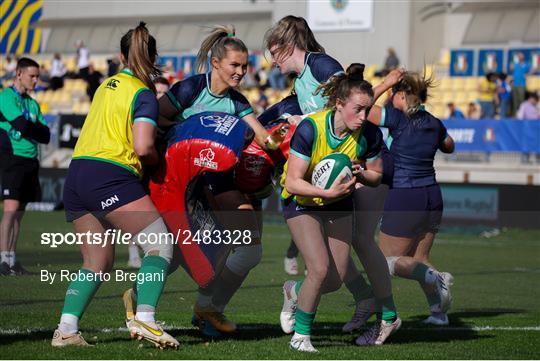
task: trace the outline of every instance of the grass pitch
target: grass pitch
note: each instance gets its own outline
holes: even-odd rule
[[[290,337],[282,333],[279,326],[279,314],[282,302],[281,285],[289,278],[283,271],[283,256],[289,241],[287,227],[281,223],[266,224],[263,242],[264,252],[262,263],[252,271],[244,286],[233,299],[225,313],[239,325],[239,332],[232,337],[221,340],[205,340],[190,323],[196,292],[195,285],[182,270],[170,276],[158,308],[158,319],[164,321],[169,332],[180,340],[182,347],[178,351],[154,349],[150,343],[138,343],[130,339],[123,320],[122,292],[130,286],[129,282],[107,282],[102,285],[83,318],[80,326],[84,337],[96,347],[55,349],[50,346],[50,340],[59,318],[67,283],[58,281],[50,285],[40,280],[39,272],[43,269],[54,271],[65,269],[75,271],[80,267],[81,257],[74,245],[51,249],[39,243],[41,232],[72,232],[71,226],[63,221],[63,213],[47,213],[29,212],[24,218],[17,255],[24,265],[37,275],[0,278],[0,330],[1,358],[8,359],[335,359],[540,359],[540,231],[508,230],[488,239],[478,237],[479,232],[448,229],[441,232],[432,251],[432,261],[439,269],[451,272],[456,277],[453,289],[454,305],[450,313],[450,327],[424,327],[420,321],[428,315],[428,309],[423,295],[416,282],[399,279],[392,280],[398,310],[404,322],[401,330],[382,347],[359,348],[352,343],[358,334],[343,334],[340,329],[353,313],[353,301],[346,289],[323,297],[316,317],[313,345],[321,351],[317,354],[307,354],[290,351],[287,344]],[[117,247],[116,268],[124,268],[127,258],[127,247]]]

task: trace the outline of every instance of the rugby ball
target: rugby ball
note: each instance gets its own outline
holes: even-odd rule
[[[328,189],[332,187],[341,174],[345,174],[344,183],[352,179],[352,164],[349,157],[341,153],[334,153],[325,157],[317,164],[313,170],[311,184],[322,189]]]

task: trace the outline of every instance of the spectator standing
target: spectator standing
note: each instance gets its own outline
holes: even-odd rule
[[[107,75],[109,77],[111,77],[117,74],[119,69],[120,62],[117,55],[116,57],[116,55],[109,59],[107,59],[108,68]]]
[[[4,79],[9,80],[13,79],[15,75],[15,73],[17,65],[17,59],[8,55],[7,54],[6,60],[6,64],[5,69],[6,73],[5,74]]]
[[[88,48],[84,46],[84,42],[81,40],[77,40],[76,44],[77,50],[77,54],[76,58],[79,71],[79,77],[87,81],[89,73],[90,60],[90,56]]]
[[[250,89],[259,87],[259,82],[256,75],[257,75],[257,71],[252,62],[248,62],[248,68],[245,76],[244,77],[244,86],[246,89]]]
[[[255,105],[254,110],[257,115],[259,115],[263,113],[265,111],[269,104],[269,101],[266,95],[263,93],[259,91],[260,95]]]
[[[50,77],[51,77],[50,82],[50,89],[54,91],[54,90],[61,89],[64,85],[64,77],[66,73],[66,69],[62,61],[59,53],[55,53],[53,60],[51,64]]]
[[[268,82],[270,86],[272,89],[281,91],[285,90],[286,85],[285,84],[285,78],[279,68],[274,66],[275,67],[272,67],[268,75]]]
[[[485,78],[481,80],[478,90],[479,90],[479,97],[478,101],[481,109],[481,118],[494,118],[495,114],[495,106],[498,99],[496,96],[497,86],[495,82],[496,80],[496,74],[489,72],[491,73],[486,74]]]
[[[516,112],[522,103],[525,99],[526,85],[526,75],[531,71],[531,67],[529,63],[525,62],[525,58],[523,53],[520,52],[516,54],[517,62],[512,62],[510,66],[512,73],[512,115],[516,114]]]
[[[389,48],[388,50],[388,54],[385,60],[385,64],[384,68],[389,72],[390,71],[397,68],[399,66],[400,62],[394,49],[393,48]]]
[[[400,61],[394,49],[389,47],[387,51],[388,53],[384,63],[383,69],[382,69],[374,74],[374,75],[378,77],[382,77],[386,76],[389,72],[398,67],[400,63]]]
[[[89,64],[89,70],[87,78],[87,94],[92,102],[93,98],[93,97],[96,91],[103,80],[103,74],[96,70],[94,68],[93,64]]]
[[[501,72],[498,77],[497,85],[497,89],[499,101],[499,113],[501,120],[510,116],[510,110],[512,103],[512,99],[511,88],[507,79],[507,74]]]

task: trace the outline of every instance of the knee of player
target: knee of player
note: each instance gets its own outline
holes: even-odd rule
[[[162,218],[160,217],[142,230],[135,236],[135,240],[142,248],[146,256],[157,256],[161,257],[170,263],[173,256],[174,239],[168,230]]]
[[[230,256],[227,258],[226,265],[232,272],[239,275],[243,275],[247,274],[250,270],[260,263],[262,256],[262,244],[258,244],[254,245],[237,247]]]
[[[95,273],[108,273],[112,270],[114,262],[112,258],[106,258],[104,259],[98,259],[100,260],[94,259],[87,263],[83,263],[83,268],[87,269]]]
[[[327,259],[326,261],[316,262],[318,263],[308,266],[308,271],[307,278],[310,278],[314,280],[318,283],[322,283],[326,280],[329,270],[329,264]]]

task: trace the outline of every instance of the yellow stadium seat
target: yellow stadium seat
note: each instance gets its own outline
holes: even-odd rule
[[[445,91],[452,90],[453,80],[453,79],[449,77],[445,77],[441,79],[440,84],[440,89]]]
[[[68,90],[69,91],[73,90],[75,81],[71,79],[65,79],[64,82],[64,89]]]
[[[446,106],[441,104],[441,105],[434,106],[433,111],[431,112],[434,116],[438,118],[445,119],[447,116],[447,111]]]
[[[468,106],[469,102],[464,102],[462,103],[458,103],[457,102],[456,107],[464,113],[465,116],[468,108]]]
[[[37,101],[35,102],[41,103],[43,99],[44,95],[43,92],[34,92],[34,93],[30,95]]]
[[[539,91],[540,89],[540,76],[528,76],[527,79],[527,89],[531,91]]]
[[[467,93],[463,91],[457,91],[456,93],[455,91],[454,101],[452,102],[457,103],[466,102],[467,100]]]
[[[466,77],[465,80],[465,85],[464,89],[467,90],[477,90],[478,86],[478,81],[476,77]]]
[[[469,102],[473,102],[477,100],[479,95],[478,91],[470,91],[465,94],[467,94],[466,101]]]
[[[65,59],[64,63],[67,70],[73,72],[78,70],[76,61],[74,57],[69,58]]]
[[[46,90],[48,91],[42,92],[44,93],[43,96],[43,101],[46,102],[50,102],[50,101],[52,97],[54,92],[50,90]]]
[[[452,89],[455,91],[465,90],[465,85],[466,81],[463,77],[455,77],[453,81],[453,84]]]
[[[84,80],[80,79],[75,79],[77,80],[74,80],[73,90],[81,90],[85,91],[86,89],[86,84]]]
[[[451,102],[455,102],[455,95],[453,92],[449,91],[447,92],[445,92],[442,99],[442,104],[446,105],[447,104]]]
[[[370,79],[374,77],[374,74],[377,69],[377,65],[366,65],[364,72],[364,76],[366,79],[370,78]]]
[[[43,114],[45,114],[49,112],[49,104],[46,102],[40,102],[39,105],[40,105],[40,109]]]
[[[49,59],[44,59],[38,63],[41,63],[39,64],[45,66],[45,69],[50,70],[51,66],[51,60]]]

